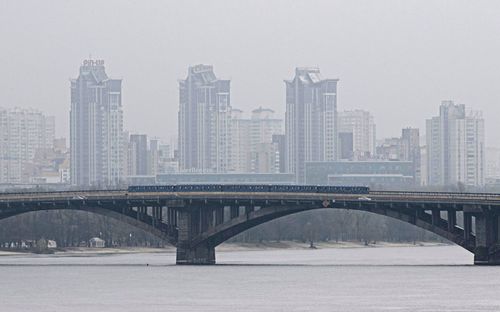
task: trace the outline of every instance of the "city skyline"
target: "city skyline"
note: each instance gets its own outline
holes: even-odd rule
[[[33,149],[29,157],[19,158],[17,176],[4,170],[4,181],[20,182],[29,181],[55,181],[49,176],[58,171],[61,183],[68,175],[73,185],[85,186],[100,185],[118,185],[131,182],[135,178],[153,176],[164,173],[213,173],[217,174],[236,173],[295,173],[295,183],[307,183],[307,163],[322,162],[329,166],[338,160],[351,161],[353,165],[366,161],[396,161],[411,162],[412,176],[405,174],[399,178],[420,185],[453,185],[484,186],[487,177],[484,120],[481,112],[449,100],[441,101],[440,115],[426,120],[425,142],[421,145],[419,128],[402,127],[402,136],[376,140],[376,126],[371,112],[357,109],[338,112],[337,87],[339,79],[322,78],[319,68],[296,68],[294,79],[284,80],[286,87],[286,116],[284,120],[274,116],[274,110],[260,106],[251,112],[251,118],[244,117],[242,109],[231,107],[230,80],[218,79],[212,65],[201,64],[189,66],[187,78],[179,81],[179,104],[178,108],[179,130],[178,145],[167,147],[175,152],[162,159],[158,140],[146,134],[132,133],[123,128],[122,91],[122,80],[109,78],[106,72],[104,60],[82,60],[79,77],[71,80],[71,107],[70,112],[71,128],[69,162],[71,166],[70,175],[57,165],[43,169],[44,157],[61,157],[61,153],[44,154],[54,146],[38,150]],[[1,159],[8,170],[18,153],[11,143],[3,153]],[[24,131],[24,120],[18,124],[4,118],[3,125],[8,139],[10,131]],[[365,172],[365,177],[355,183],[372,183],[381,174]],[[31,109],[10,109],[21,119],[26,112],[42,113]],[[54,138],[55,118],[49,115],[51,131]],[[35,130],[31,136],[43,136],[45,130]],[[35,172],[48,169],[50,173],[37,177]],[[336,179],[345,179],[337,173]],[[395,183],[388,180],[381,183]]]

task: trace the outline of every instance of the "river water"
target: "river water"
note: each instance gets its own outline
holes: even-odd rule
[[[174,266],[175,255],[171,253],[154,253],[103,255],[29,255],[0,257],[0,311],[164,311],[464,311],[500,311],[500,267],[480,267],[472,265],[472,255],[457,246],[435,246],[427,247],[347,248],[342,249],[233,251],[217,252],[218,266]]]

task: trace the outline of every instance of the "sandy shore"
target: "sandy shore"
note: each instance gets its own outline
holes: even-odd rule
[[[55,250],[53,255],[62,256],[82,256],[120,254],[143,253],[176,253],[175,247],[168,246],[164,248],[136,247],[110,248],[95,248],[73,247]],[[283,241],[279,242],[245,243],[225,243],[217,247],[217,251],[222,252],[251,251],[262,250],[285,249],[309,249],[309,243],[290,241]],[[403,247],[426,247],[447,245],[443,243],[431,242],[401,243],[385,242],[378,242],[374,244],[365,245],[363,242],[318,242],[313,245],[318,249],[335,248],[380,248]],[[7,256],[24,255],[29,253],[25,252],[7,251],[0,251],[0,256]]]
[[[217,247],[217,251],[261,250],[276,249],[309,249],[310,247],[309,243],[298,242],[294,241],[283,241],[279,242],[246,243],[226,243]],[[363,242],[339,242],[332,241],[328,242],[315,242],[314,247],[318,249],[335,248],[371,248],[394,247],[414,247],[435,246],[446,245],[446,244],[435,242],[426,242],[404,243],[382,242],[378,242],[374,244],[365,245]]]

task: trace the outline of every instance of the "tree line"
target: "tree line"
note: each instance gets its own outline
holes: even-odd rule
[[[330,209],[304,212],[274,220],[251,229],[233,238],[231,242],[248,242],[283,241],[291,240],[312,243],[319,241],[354,241],[363,242],[367,244],[380,241],[395,242],[436,241],[441,239],[430,233],[401,221],[360,211]],[[110,218],[84,211],[60,210],[30,212],[0,221],[0,243],[13,242],[24,240],[37,240],[41,238],[55,240],[59,247],[70,247],[85,246],[90,238],[98,237],[106,241],[106,246],[142,246],[161,247],[165,244],[156,237],[144,231]]]

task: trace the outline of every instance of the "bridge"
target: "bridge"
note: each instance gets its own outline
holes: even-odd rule
[[[500,265],[500,195],[492,194],[410,192],[371,191],[367,195],[351,194],[277,192],[219,192],[215,191],[195,192],[129,192],[125,190],[117,191],[86,191],[35,193],[0,194],[0,220],[6,218],[34,211],[64,209],[88,211],[110,217],[145,230],[177,247],[176,264],[215,264],[215,247],[230,238],[250,228],[274,219],[300,212],[317,209],[349,209],[369,212],[394,218],[432,232],[474,253],[474,264]]]

